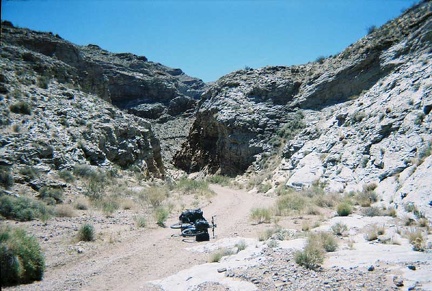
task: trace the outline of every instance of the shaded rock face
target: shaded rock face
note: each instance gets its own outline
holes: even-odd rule
[[[149,122],[143,119],[123,112],[98,96],[79,91],[80,77],[76,67],[64,63],[76,64],[82,62],[82,57],[76,48],[59,40],[60,45],[40,42],[33,43],[42,53],[34,52],[25,47],[19,46],[17,42],[8,42],[15,32],[20,35],[25,32],[9,27],[9,34],[2,43],[0,82],[3,92],[0,96],[0,153],[2,164],[17,169],[28,166],[35,167],[44,171],[71,169],[78,164],[86,164],[105,167],[139,168],[149,176],[163,178],[165,170],[162,160],[159,141],[155,136]],[[53,50],[56,57],[47,55],[53,54]]]
[[[307,187],[318,180],[327,186],[328,190],[341,192],[361,189],[366,183],[377,183],[377,190],[387,197],[398,199],[400,190],[406,180],[417,178],[409,183],[429,184],[416,171],[429,160],[432,139],[431,126],[432,82],[431,47],[432,23],[431,1],[424,1],[351,46],[341,53],[318,62],[289,67],[270,67],[237,71],[221,78],[204,93],[188,138],[174,158],[175,165],[189,172],[200,170],[231,175],[268,171],[268,182],[274,185],[283,184],[297,188]],[[267,160],[269,156],[276,157],[278,165],[270,167]]]
[[[123,109],[130,109],[132,113],[139,112],[134,108],[142,104],[161,103],[164,107],[164,114],[172,116],[181,115],[191,108],[191,106],[176,106],[174,111],[170,103],[173,99],[180,98],[187,100],[185,103],[194,105],[206,87],[203,81],[186,75],[179,69],[172,69],[161,64],[148,61],[145,56],[138,56],[128,53],[110,53],[96,45],[80,46],[75,45],[49,33],[40,33],[25,29],[17,29],[5,22],[2,37],[6,43],[17,46],[27,48],[26,60],[33,65],[34,69],[49,78],[55,77],[59,82],[73,84],[86,92],[95,94],[104,99]],[[53,67],[48,70],[38,61],[42,55],[61,61],[62,66]],[[147,118],[158,118],[163,114],[147,116]],[[189,111],[186,115],[190,115]]]

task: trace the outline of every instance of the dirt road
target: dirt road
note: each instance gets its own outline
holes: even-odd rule
[[[86,251],[72,258],[66,256],[63,264],[52,264],[47,260],[48,267],[43,281],[28,285],[10,288],[12,290],[148,290],[147,281],[164,278],[188,267],[208,262],[208,254],[193,253],[185,249],[200,243],[192,239],[184,239],[172,234],[179,234],[178,230],[158,227],[134,230],[126,232],[119,243],[106,244],[102,247],[95,247],[90,251]],[[215,239],[238,236],[247,237],[257,237],[257,233],[262,226],[253,226],[249,220],[250,210],[254,207],[263,207],[272,203],[272,199],[258,194],[249,193],[241,190],[234,190],[215,185],[211,185],[212,189],[216,194],[207,205],[202,207],[205,217],[209,220],[212,215],[216,215],[217,226]],[[167,225],[177,223],[177,213],[168,218]],[[97,241],[90,244],[98,244]]]

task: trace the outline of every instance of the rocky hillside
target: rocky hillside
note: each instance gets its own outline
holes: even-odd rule
[[[198,99],[207,86],[203,81],[186,75],[181,69],[175,69],[167,67],[159,63],[148,61],[146,57],[134,55],[130,53],[110,53],[96,45],[78,46],[64,40],[60,36],[49,33],[43,33],[15,27],[10,22],[4,22],[2,26],[2,39],[6,52],[5,58],[10,58],[6,51],[16,49],[20,52],[15,53],[15,59],[22,60],[26,67],[27,72],[47,82],[54,79],[59,83],[83,92],[94,94],[121,109],[138,116],[159,123],[172,122],[171,126],[167,128],[159,126],[156,130],[157,139],[164,140],[163,145],[169,144],[172,146],[163,147],[164,152],[163,157],[169,160],[174,152],[184,140],[192,121],[190,119],[194,112]]]
[[[328,191],[347,192],[360,189],[367,184],[376,184],[378,192],[390,201],[406,203],[412,199],[420,202],[420,211],[429,211],[432,203],[430,194],[432,170],[431,146],[432,72],[432,2],[424,1],[396,19],[376,29],[337,55],[303,65],[287,67],[270,67],[237,71],[223,77],[203,95],[196,118],[187,140],[175,157],[175,165],[188,172],[202,171],[227,175],[251,174],[256,184],[268,183],[269,188],[280,185],[302,188],[315,184],[324,185]]]
[[[1,164],[16,174],[25,167],[35,167],[42,173],[47,173],[53,170],[69,170],[79,163],[98,166],[129,168],[135,166],[143,170],[149,175],[158,177],[163,176],[164,172],[159,143],[151,129],[150,123],[142,119],[123,112],[95,95],[84,93],[70,83],[61,83],[55,78],[50,79],[34,70],[35,65],[44,67],[43,72],[59,69],[64,63],[52,58],[29,51],[23,48],[3,43],[0,62],[1,70],[0,78],[1,102],[0,111],[1,121],[0,126]],[[39,58],[37,64],[27,58]],[[19,175],[14,180],[20,181]]]

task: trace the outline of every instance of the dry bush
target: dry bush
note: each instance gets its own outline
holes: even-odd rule
[[[263,223],[270,223],[272,215],[271,210],[267,208],[255,208],[251,210],[250,219],[254,221],[258,224]]]
[[[348,226],[345,224],[341,222],[337,222],[331,227],[332,233],[339,236],[343,236],[344,233],[348,230]]]
[[[365,232],[364,237],[367,241],[372,241],[377,239],[379,235],[383,235],[385,232],[385,225],[379,226],[375,224],[374,224],[366,230],[366,234]]]
[[[76,214],[73,207],[71,205],[67,204],[56,205],[54,212],[55,210],[55,215],[58,217],[72,217],[76,216]]]
[[[406,235],[410,243],[413,247],[413,250],[416,251],[421,251],[421,252],[425,251],[426,245],[426,240],[421,230],[417,228],[414,228],[407,231]]]
[[[74,206],[75,208],[79,210],[87,210],[89,208],[89,204],[87,200],[88,199],[81,198],[79,198],[75,201]]]
[[[225,248],[224,248],[216,251],[211,254],[209,260],[210,263],[217,262],[221,262],[219,261],[223,258],[221,257],[233,255],[234,253],[231,249]]]
[[[145,190],[145,193],[147,200],[153,208],[155,208],[159,207],[168,196],[168,189],[164,187],[154,186],[151,187]]]
[[[279,197],[276,203],[275,210],[275,214],[279,216],[289,215],[294,214],[298,214],[302,212],[310,202],[310,199],[308,202],[308,198],[296,192],[293,192]]]

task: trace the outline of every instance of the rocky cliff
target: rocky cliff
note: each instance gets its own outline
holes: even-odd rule
[[[2,22],[2,64],[6,69],[2,75],[1,84],[2,94],[6,94],[6,100],[13,95],[18,97],[5,103],[5,111],[13,102],[24,101],[31,96],[34,100],[28,103],[32,106],[41,106],[37,96],[41,94],[46,96],[59,95],[69,96],[62,99],[68,100],[67,106],[74,105],[72,108],[57,104],[61,99],[50,98],[48,103],[43,106],[58,111],[66,110],[61,118],[69,120],[66,129],[76,122],[78,116],[82,122],[97,123],[96,112],[90,113],[88,107],[81,102],[96,102],[101,109],[97,114],[106,119],[103,123],[109,124],[97,134],[93,127],[88,129],[87,140],[94,139],[92,146],[93,150],[86,150],[87,155],[93,164],[102,164],[107,159],[123,167],[140,162],[149,151],[142,144],[152,140],[151,144],[159,150],[159,140],[163,140],[162,149],[163,153],[154,153],[160,158],[169,160],[186,136],[192,120],[197,101],[206,86],[203,81],[186,75],[182,70],[170,68],[158,63],[148,61],[146,57],[125,53],[111,53],[95,45],[77,46],[56,35],[15,27],[9,22]],[[144,138],[146,142],[129,143],[119,140],[118,136],[133,140],[135,134],[142,135],[143,129],[146,133]],[[116,107],[157,124],[155,137],[147,121],[123,114]],[[143,127],[138,130],[130,130],[124,125],[129,123],[133,127],[135,121]],[[115,155],[122,141],[126,152],[121,155]],[[106,101],[102,103],[92,97],[87,98],[85,93],[93,94]],[[112,112],[108,117],[103,114],[106,108]],[[26,118],[32,122],[38,123],[33,116]],[[58,122],[48,115],[47,122]],[[143,152],[132,154],[129,150]],[[100,142],[101,136],[107,141]],[[5,124],[12,123],[4,120]],[[49,125],[57,128],[56,124]],[[72,117],[70,112],[75,112]]]
[[[0,163],[3,175],[6,169],[15,175],[15,181],[21,181],[20,170],[33,167],[43,174],[58,170],[71,169],[76,165],[85,164],[109,168],[116,167],[139,170],[149,177],[163,177],[165,172],[159,139],[155,135],[148,120],[152,119],[166,122],[173,119],[180,119],[187,123],[200,93],[205,86],[203,82],[185,75],[181,70],[168,68],[160,64],[149,62],[146,58],[128,54],[112,54],[93,45],[80,47],[63,40],[59,36],[13,27],[12,23],[2,22],[0,90]],[[181,137],[186,133],[180,132],[173,139]],[[152,108],[158,108],[156,114]],[[174,126],[168,130],[177,130]]]
[[[287,67],[270,67],[237,71],[223,77],[204,94],[187,141],[174,158],[175,165],[189,172],[200,171],[230,175],[259,173],[260,177],[256,182],[300,188],[307,187],[315,183],[325,185],[327,190],[343,192],[360,189],[366,184],[375,183],[380,194],[392,201],[408,200],[417,196],[422,203],[422,211],[429,209],[431,184],[432,170],[431,146],[432,72],[431,58],[432,50],[432,3],[427,0],[405,12],[398,18],[375,30],[337,55],[303,65]]]

